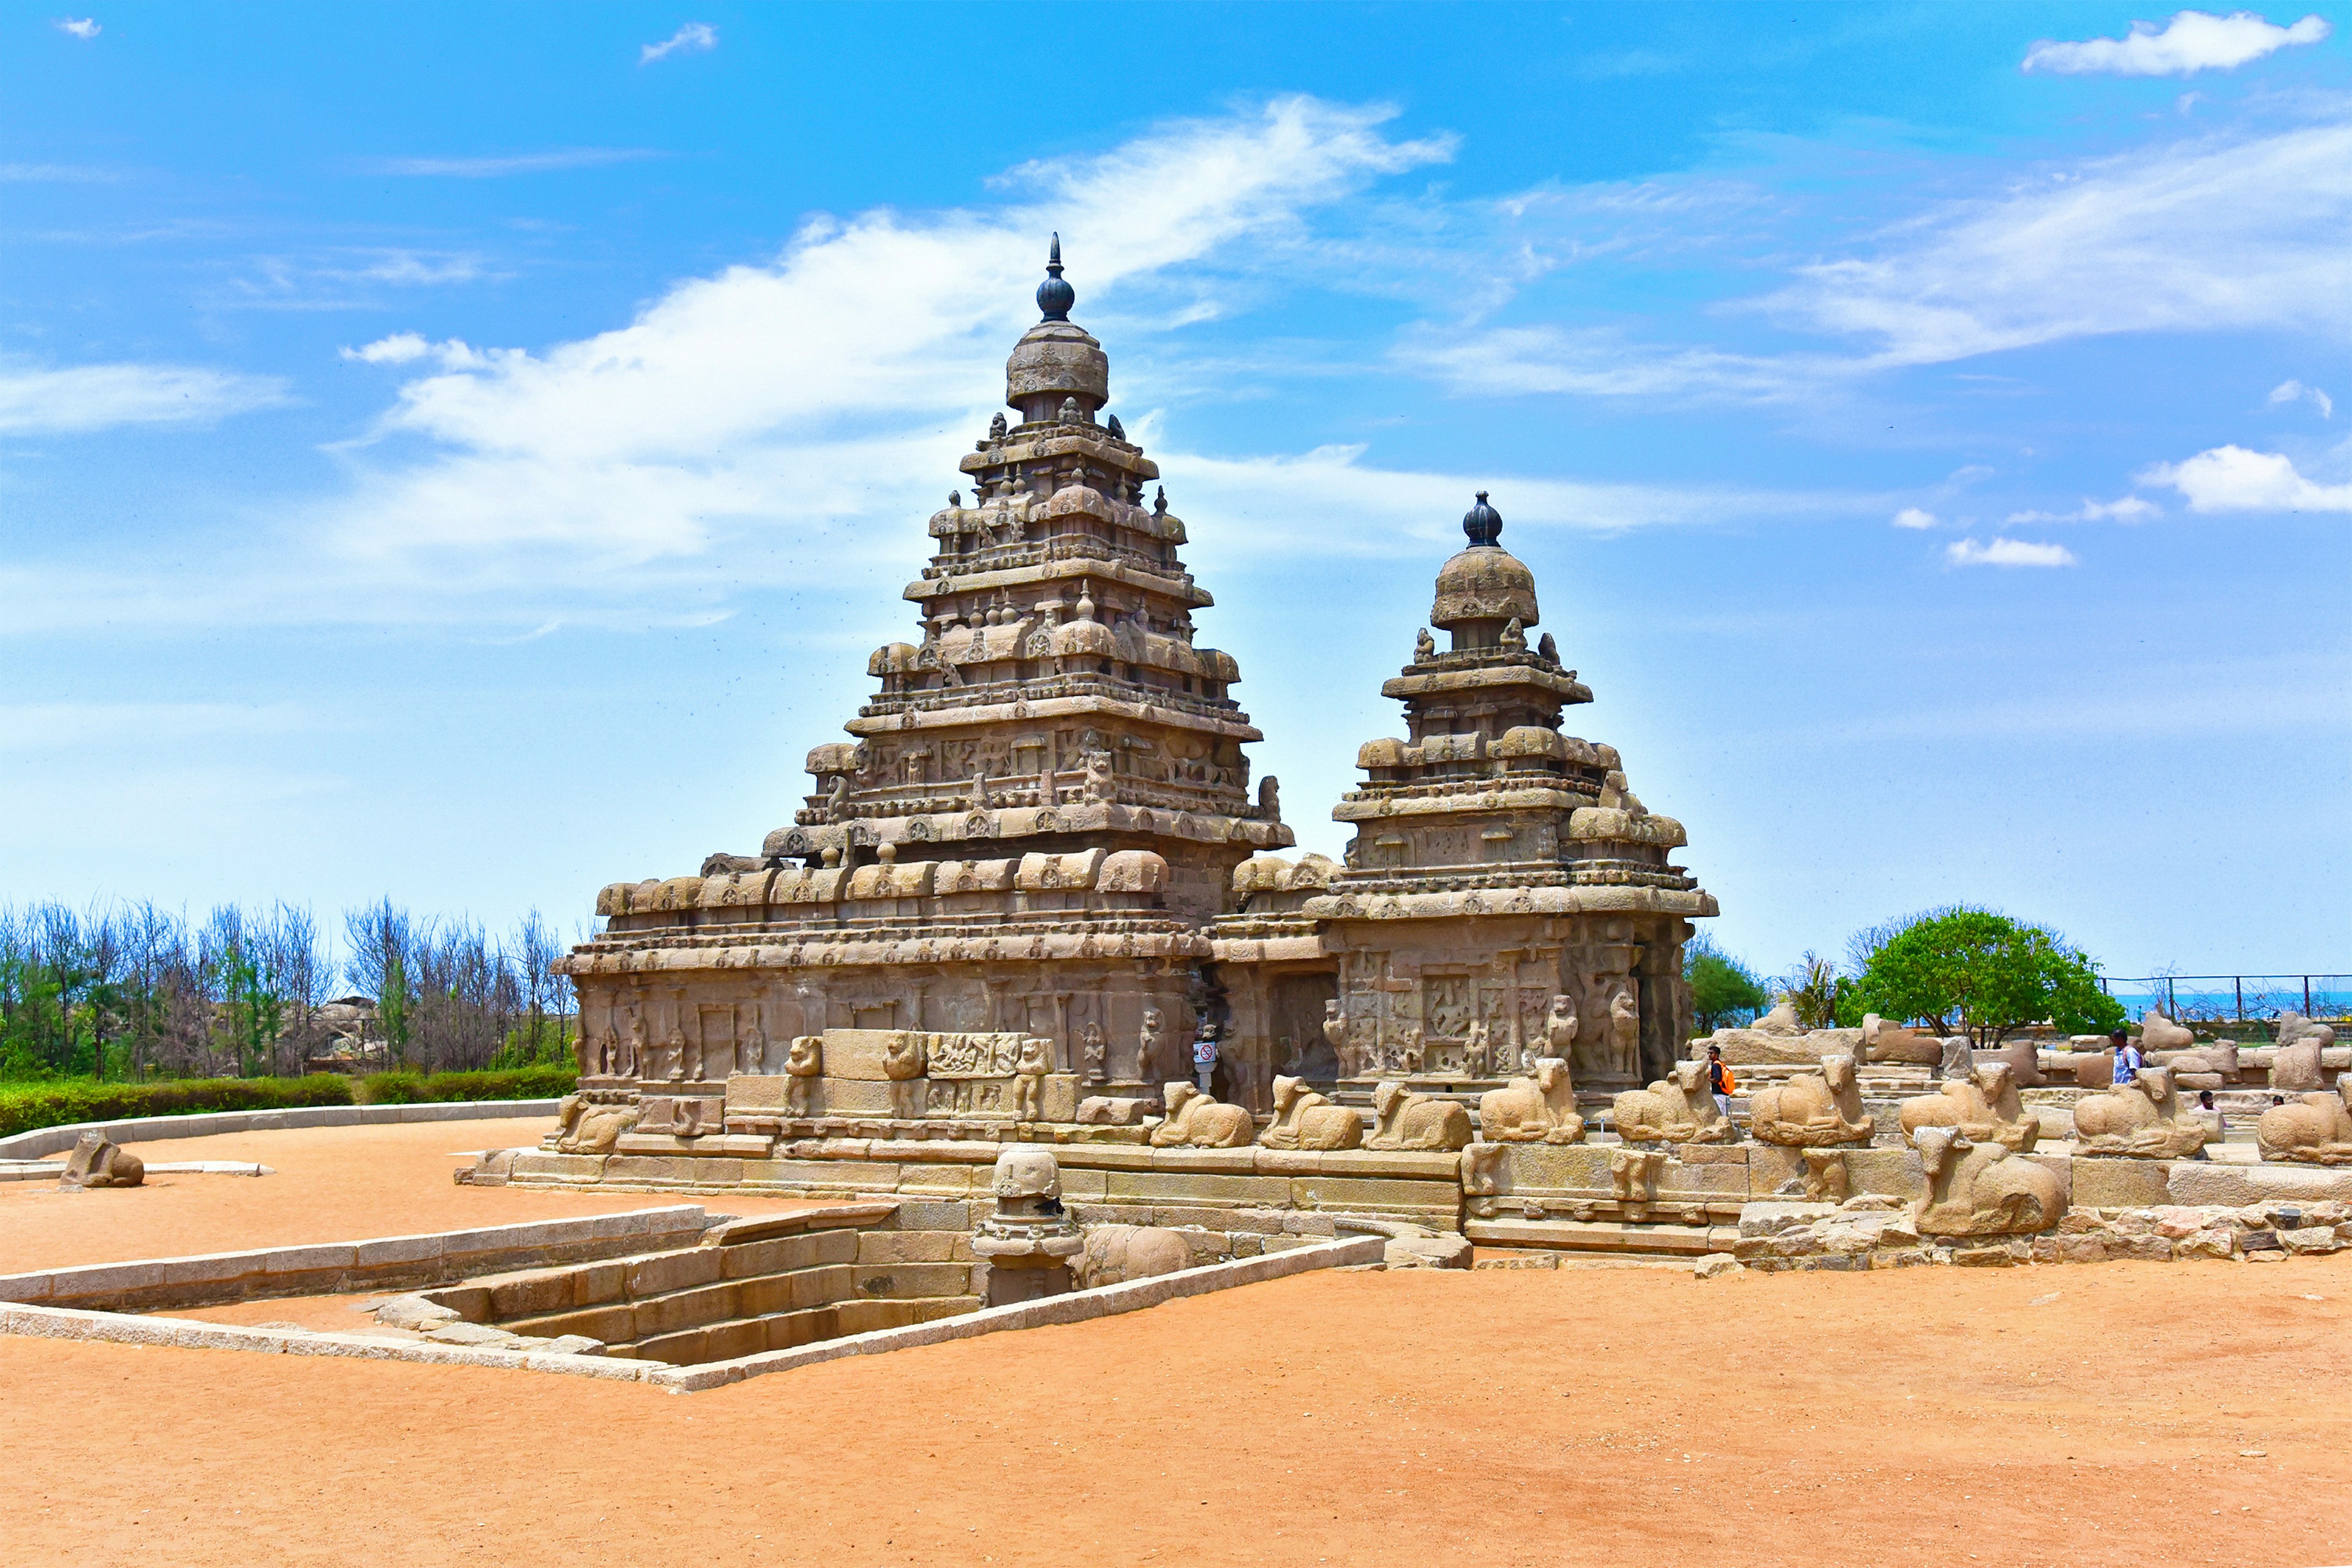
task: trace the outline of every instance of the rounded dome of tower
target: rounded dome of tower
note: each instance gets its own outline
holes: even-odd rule
[[[1436,579],[1432,625],[1454,631],[1490,622],[1497,629],[1514,618],[1524,627],[1538,621],[1538,608],[1532,570],[1496,544],[1503,521],[1487,501],[1487,492],[1480,491],[1473,510],[1464,518],[1464,528],[1473,543],[1443,564]]]
[[[1075,289],[1064,278],[1057,234],[1049,253],[1048,276],[1035,295],[1044,318],[1023,336],[1007,363],[1006,402],[1020,411],[1026,424],[1058,420],[1065,400],[1076,397],[1087,422],[1108,400],[1108,362],[1098,342],[1067,318],[1076,299]]]

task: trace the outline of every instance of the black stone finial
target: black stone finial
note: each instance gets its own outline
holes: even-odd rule
[[[1064,279],[1058,236],[1057,231],[1053,236],[1047,267],[1048,278],[1037,289],[1035,298],[1045,321],[1068,321],[1068,312],[1076,300],[1075,289]]]
[[[1499,515],[1487,502],[1488,491],[1476,491],[1476,503],[1463,518],[1463,527],[1473,546],[1494,546],[1497,542],[1503,521]]]

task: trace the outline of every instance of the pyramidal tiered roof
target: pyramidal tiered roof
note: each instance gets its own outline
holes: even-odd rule
[[[1329,918],[1634,911],[1706,917],[1715,902],[1666,854],[1686,841],[1680,822],[1649,813],[1628,788],[1616,750],[1561,732],[1562,710],[1591,700],[1591,692],[1560,664],[1549,634],[1530,647],[1528,632],[1540,618],[1532,571],[1497,543],[1503,522],[1482,491],[1463,523],[1471,543],[1440,568],[1431,621],[1452,639],[1443,651],[1425,629],[1418,637],[1414,660],[1381,689],[1404,705],[1409,737],[1368,742],[1358,755],[1367,781],[1344,797],[1332,815],[1358,829],[1346,868],[1331,878],[1328,895],[1309,901],[1307,913]]]
[[[1290,844],[1269,778],[1253,797],[1243,744],[1263,738],[1229,694],[1240,673],[1230,655],[1194,644],[1194,613],[1214,603],[1182,564],[1183,524],[1169,509],[1157,467],[1110,416],[1108,360],[1097,340],[1067,318],[1076,292],[1064,277],[1057,236],[1037,299],[1043,318],[1023,336],[1007,363],[1006,401],[1021,416],[1010,426],[1001,413],[959,466],[971,482],[929,521],[937,552],[904,595],[919,606],[920,638],[876,649],[867,667],[881,687],[845,728],[856,740],[816,746],[807,759],[817,785],[791,826],[769,835],[764,858],[851,865],[887,844],[933,855],[1049,853],[1099,847],[1161,849],[1172,864],[1170,905],[1207,919],[1220,909],[1229,866],[1255,850]],[[1208,851],[1198,879],[1186,873],[1178,844]]]

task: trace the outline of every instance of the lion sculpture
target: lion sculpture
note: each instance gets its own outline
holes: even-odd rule
[[[2169,1068],[2144,1068],[2133,1080],[2104,1092],[2086,1094],[2075,1103],[2074,1117],[2076,1153],[2152,1159],[2185,1158],[2199,1155],[2210,1132],[2205,1121],[2183,1115]]]
[[[1359,1148],[1364,1141],[1361,1119],[1354,1110],[1335,1104],[1326,1097],[1311,1090],[1297,1077],[1278,1076],[1274,1079],[1274,1121],[1256,1140],[1262,1146],[1281,1150],[1334,1151]]]
[[[1363,1146],[1376,1150],[1432,1150],[1458,1152],[1470,1143],[1472,1131],[1468,1112],[1460,1103],[1409,1091],[1402,1083],[1391,1080],[1378,1084],[1374,1096],[1376,1126]]]
[[[1822,1058],[1820,1073],[1800,1073],[1786,1083],[1759,1089],[1750,1101],[1750,1133],[1758,1142],[1784,1147],[1816,1148],[1869,1143],[1874,1131],[1874,1119],[1863,1110],[1853,1055],[1836,1052]]]
[[[1576,1097],[1567,1060],[1555,1057],[1538,1059],[1531,1077],[1514,1078],[1506,1087],[1487,1092],[1480,1099],[1478,1115],[1479,1135],[1486,1141],[1500,1142],[1540,1142],[1559,1144],[1582,1142],[1586,1124],[1577,1110]]]
[[[1171,1082],[1164,1086],[1165,1118],[1150,1131],[1150,1143],[1156,1147],[1238,1148],[1250,1144],[1256,1130],[1254,1118],[1245,1108],[1217,1101],[1189,1082]]]
[[[635,1107],[593,1104],[576,1094],[565,1097],[559,1104],[557,1130],[552,1136],[552,1147],[558,1152],[569,1153],[605,1153],[613,1152],[619,1136],[635,1129],[640,1114]]]
[[[2305,1093],[2294,1101],[2265,1110],[2257,1123],[2257,1143],[2263,1160],[2332,1165],[2352,1165],[2352,1072],[2339,1075],[2335,1091]]]
[[[1653,1082],[1646,1089],[1628,1090],[1613,1097],[1612,1118],[1618,1135],[1625,1142],[1737,1142],[1738,1130],[1721,1111],[1707,1086],[1706,1063],[1693,1059],[1673,1063],[1668,1078]]]
[[[2024,1234],[2043,1230],[2062,1218],[2065,1206],[2055,1174],[2037,1163],[2017,1157],[2000,1144],[1974,1142],[1956,1127],[1923,1125],[1915,1135],[1928,1187],[1912,1205],[1913,1222],[1919,1234],[1949,1237]]]
[[[1974,1143],[1997,1143],[2013,1152],[2031,1151],[2041,1131],[2038,1118],[2024,1110],[2018,1094],[2011,1064],[2002,1061],[1978,1065],[1969,1079],[1945,1081],[1937,1093],[1903,1100],[1898,1109],[1902,1131],[1916,1143],[1918,1131],[1932,1127],[1954,1128]]]
[[[142,1158],[110,1141],[100,1131],[94,1129],[81,1132],[68,1158],[58,1185],[65,1190],[137,1187],[143,1184],[144,1164]]]

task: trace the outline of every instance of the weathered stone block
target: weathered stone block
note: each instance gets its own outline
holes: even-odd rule
[[[829,1075],[821,1080],[818,1101],[824,1115],[871,1115],[887,1117],[897,1114],[899,1100],[897,1084],[877,1077],[871,1079],[839,1078]]]
[[[1281,1205],[1291,1200],[1292,1182],[1285,1178],[1201,1172],[1153,1171],[1146,1172],[1116,1171],[1108,1173],[1105,1196],[1110,1203],[1208,1203],[1221,1205]]]
[[[1460,1205],[1460,1191],[1437,1183],[1389,1180],[1365,1180],[1328,1176],[1294,1178],[1289,1184],[1291,1201],[1296,1206],[1346,1210],[1352,1209],[1414,1213],[1441,1212],[1449,1229],[1457,1222]]]
[[[799,1080],[783,1075],[736,1074],[727,1079],[724,1097],[724,1108],[727,1112],[784,1112],[792,1109],[789,1095],[791,1086]]]
[[[786,1277],[792,1280],[791,1305],[793,1310],[829,1305],[849,1296],[852,1289],[851,1267],[844,1264],[802,1270]]]
[[[930,1263],[949,1261],[953,1236],[947,1232],[875,1232],[860,1235],[856,1261],[862,1265],[881,1265],[908,1263]]]
[[[576,1301],[574,1271],[567,1269],[551,1269],[513,1276],[488,1282],[490,1294],[489,1310],[493,1321],[552,1313],[571,1308]]]
[[[2205,1201],[2191,1197],[2168,1195],[2167,1162],[2118,1158],[2076,1157],[2072,1163],[2073,1204],[2088,1208],[2148,1207],[2178,1201],[2187,1203]]]
[[[898,1209],[898,1227],[903,1230],[933,1230],[969,1231],[973,1222],[972,1207],[966,1203],[908,1201],[900,1204]],[[1066,1170],[1063,1176],[1065,1194],[1069,1194],[1069,1174]]]
[[[627,1292],[634,1299],[640,1300],[716,1281],[722,1273],[722,1251],[696,1248],[653,1256],[635,1260],[629,1265]]]
[[[898,1037],[897,1031],[857,1029],[832,1029],[824,1031],[823,1056],[824,1081],[829,1090],[835,1080],[888,1081],[887,1060],[889,1047]]]
[[[854,1290],[862,1299],[884,1298],[899,1299],[969,1294],[971,1290],[971,1270],[967,1265],[942,1262],[894,1264],[884,1266],[859,1266],[853,1270]]]
[[[2280,1200],[2305,1204],[2352,1199],[2352,1169],[2268,1163],[2252,1165],[2225,1164],[2214,1162],[2179,1161],[2170,1162],[2165,1189],[2169,1197],[2155,1200],[2188,1204],[2237,1205]]]

